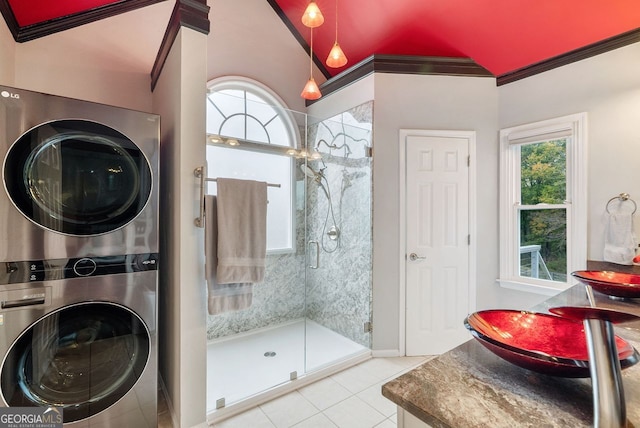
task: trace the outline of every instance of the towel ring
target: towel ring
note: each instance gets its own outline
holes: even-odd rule
[[[611,214],[609,207],[610,203],[614,201],[614,200],[618,200],[621,202],[629,201],[633,204],[634,208],[631,214],[635,214],[637,210],[637,206],[636,202],[632,199],[631,199],[629,194],[627,193],[622,193],[617,196],[610,199],[607,203],[605,208],[606,208],[606,213]]]

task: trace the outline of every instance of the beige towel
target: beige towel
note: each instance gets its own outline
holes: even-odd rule
[[[245,180],[218,178],[217,183],[218,244],[217,271],[217,280],[218,284],[235,283],[257,283],[264,280],[266,248],[267,183]]]
[[[225,284],[218,284],[216,280],[217,256],[217,217],[216,196],[205,196],[205,274],[207,282],[208,298],[208,312],[212,315],[249,308],[252,303],[252,291],[253,285],[249,283]]]

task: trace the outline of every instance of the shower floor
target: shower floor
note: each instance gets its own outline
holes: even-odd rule
[[[297,376],[329,366],[338,361],[369,350],[368,349],[312,321],[303,319],[247,334],[240,334],[230,338],[220,339],[209,343],[207,354],[207,413],[215,410],[217,401],[224,398],[226,406],[290,381],[292,372],[297,372]]]

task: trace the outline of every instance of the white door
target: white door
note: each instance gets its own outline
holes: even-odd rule
[[[431,355],[443,353],[471,338],[462,322],[475,305],[475,294],[470,276],[470,213],[469,158],[472,135],[459,137],[454,133],[443,131],[441,136],[435,131],[402,131],[401,136],[405,154],[404,210],[405,214],[405,241],[406,355]]]

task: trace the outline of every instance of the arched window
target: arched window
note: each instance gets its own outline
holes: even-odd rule
[[[292,113],[288,111],[279,97],[259,83],[249,79],[238,77],[225,77],[209,82],[207,100],[207,164],[209,177],[220,177],[253,180],[276,184],[281,187],[268,187],[267,238],[267,251],[271,253],[294,251],[294,229],[295,225],[294,204],[294,160],[290,155],[298,144],[299,138],[298,129]],[[209,182],[208,194],[216,194],[215,183]]]

